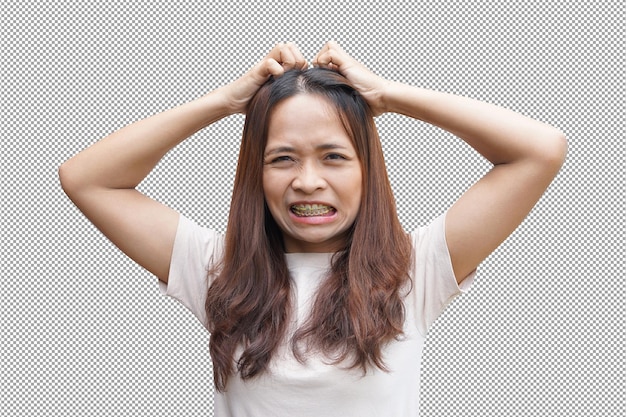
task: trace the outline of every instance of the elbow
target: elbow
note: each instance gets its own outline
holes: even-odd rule
[[[72,161],[71,159],[59,165],[58,172],[58,176],[61,187],[65,193],[68,197],[72,198],[72,196],[80,186],[77,176],[74,169],[72,169]]]
[[[547,165],[553,168],[558,172],[564,163],[568,152],[568,144],[566,136],[562,131],[555,129],[546,142],[545,161]]]
[[[542,167],[542,170],[548,170],[554,175],[556,175],[564,163],[568,152],[568,143],[564,133],[555,128],[551,128],[549,132],[543,134],[542,139],[543,140],[537,141],[532,152],[532,159]]]
[[[67,165],[68,162],[66,161],[59,166],[58,171],[58,177],[61,187],[66,194],[68,194],[69,186],[70,181],[69,176]]]

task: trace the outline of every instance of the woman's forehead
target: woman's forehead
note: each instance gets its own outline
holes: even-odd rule
[[[327,100],[316,95],[301,94],[289,98],[278,104],[271,113],[268,128],[268,139],[266,147],[277,145],[273,142],[284,142],[286,147],[289,143],[296,143],[300,141],[322,141],[340,144],[346,140],[351,143],[336,109]]]

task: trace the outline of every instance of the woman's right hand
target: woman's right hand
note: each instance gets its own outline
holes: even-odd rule
[[[287,43],[279,43],[258,63],[245,74],[231,83],[223,87],[223,91],[226,95],[227,105],[231,114],[241,113],[246,114],[248,104],[259,88],[272,76],[279,77],[286,71],[293,69],[299,69],[303,70],[308,67],[308,63],[298,48],[294,43],[289,42]]]

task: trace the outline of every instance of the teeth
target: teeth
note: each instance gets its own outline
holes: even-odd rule
[[[313,216],[324,215],[330,212],[334,209],[329,206],[318,204],[304,204],[302,205],[295,205],[291,206],[291,210],[298,216]]]

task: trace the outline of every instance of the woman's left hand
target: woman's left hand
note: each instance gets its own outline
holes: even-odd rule
[[[315,57],[312,62],[314,66],[331,69],[340,73],[348,79],[364,98],[370,107],[374,115],[377,116],[387,111],[384,99],[385,90],[389,82],[373,73],[369,69],[346,53],[335,41],[328,41]]]

